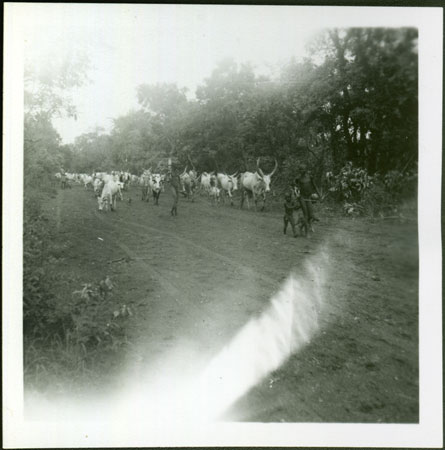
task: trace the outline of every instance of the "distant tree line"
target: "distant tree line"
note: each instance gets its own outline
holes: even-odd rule
[[[188,99],[186,90],[172,84],[144,85],[137,86],[137,97],[140,108],[115,119],[110,134],[100,129],[77,137],[74,144],[61,146],[60,139],[51,124],[54,111],[65,110],[68,115],[75,115],[75,107],[56,90],[76,86],[84,81],[84,68],[82,64],[70,72],[70,67],[62,67],[56,80],[42,78],[39,94],[27,99],[39,107],[28,108],[25,117],[25,170],[52,171],[60,165],[77,172],[118,169],[139,173],[150,165],[155,167],[167,157],[174,157],[185,166],[191,159],[198,170],[222,170],[234,172],[253,169],[257,158],[262,156],[262,165],[272,167],[274,159],[278,159],[281,178],[289,178],[301,162],[309,166],[320,183],[328,172],[338,173],[349,162],[373,175],[416,170],[418,145],[418,79],[417,30],[410,28],[350,28],[325,30],[310,44],[307,58],[299,62],[294,60],[282,67],[277,78],[257,76],[250,64],[237,65],[233,60],[221,61],[209,77],[197,88],[194,99]]]

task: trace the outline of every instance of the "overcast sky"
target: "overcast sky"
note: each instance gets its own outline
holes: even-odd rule
[[[132,108],[138,108],[135,87],[142,83],[170,82],[189,89],[191,96],[222,58],[231,57],[238,63],[249,62],[253,64],[257,73],[265,73],[294,57],[299,58],[304,54],[306,41],[323,27],[369,24],[382,25],[382,14],[373,14],[371,9],[348,8],[263,6],[165,5],[73,4],[23,4],[23,13],[19,15],[23,24],[25,55],[42,63],[48,55],[62,56],[74,50],[85,50],[91,61],[92,67],[88,74],[92,82],[74,93],[74,99],[79,111],[78,119],[59,119],[54,123],[65,143],[72,142],[76,136],[102,126],[108,131],[112,123],[111,119],[127,113]],[[390,22],[385,23],[399,25],[402,14],[388,7],[385,15]]]

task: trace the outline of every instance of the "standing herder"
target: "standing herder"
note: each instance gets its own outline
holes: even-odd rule
[[[173,197],[173,205],[171,211],[171,216],[177,216],[177,209],[180,187],[181,183],[178,168],[172,162],[169,157],[168,164],[168,170],[167,179],[171,186],[171,190]]]
[[[320,199],[320,194],[318,188],[313,180],[312,176],[310,174],[305,165],[302,165],[298,174],[294,182],[295,186],[298,190],[300,194],[300,201],[305,221],[308,227],[312,230],[312,223],[319,220],[314,214],[312,204],[314,194],[317,194]]]
[[[62,167],[60,171],[61,175],[61,188],[64,189],[67,187],[67,180],[66,173],[63,167]]]
[[[291,193],[286,193],[285,197],[284,210],[284,226],[283,233],[286,234],[288,225],[290,222],[295,239],[298,236],[296,230],[296,226],[294,216],[294,211],[300,208],[300,204],[298,203],[296,199],[292,198]]]

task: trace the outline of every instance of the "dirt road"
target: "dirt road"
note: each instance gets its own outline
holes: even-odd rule
[[[99,212],[92,192],[76,186],[69,190],[60,191],[45,207],[54,219],[54,241],[61,251],[51,265],[69,282],[57,288],[68,295],[83,283],[96,281],[110,274],[116,285],[115,296],[136,312],[130,338],[133,350],[126,363],[126,372],[137,378],[146,372],[162,374],[166,353],[173,362],[169,370],[189,372],[192,360],[201,365],[221,350],[251,318],[260,316],[291,271],[301,277],[308,276],[304,268],[308,260],[317,265],[320,253],[329,256],[320,267],[328,275],[322,289],[328,311],[321,318],[319,329],[312,341],[239,399],[225,415],[232,420],[260,421],[385,422],[418,422],[418,269],[417,228],[415,222],[403,223],[391,221],[352,220],[321,213],[322,220],[309,239],[282,234],[282,214],[278,209],[262,213],[224,206],[214,207],[202,196],[193,203],[181,199],[177,218],[170,215],[171,200],[167,192],[161,194],[159,206],[140,201],[140,191],[135,188],[125,193],[125,200],[118,203],[116,212]],[[109,373],[109,379],[116,389],[125,385],[124,377]]]

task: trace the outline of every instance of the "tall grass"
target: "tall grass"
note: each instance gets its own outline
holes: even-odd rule
[[[57,243],[52,232],[55,226],[52,221],[43,211],[42,205],[50,195],[57,195],[49,185],[31,189],[25,187],[24,205],[23,264],[23,297],[24,377],[25,389],[44,391],[74,390],[103,385],[105,374],[111,374],[114,367],[122,361],[130,344],[128,337],[128,331],[133,314],[132,310],[114,296],[114,285],[109,277],[99,281],[81,285],[77,291],[61,293],[53,287],[63,282],[61,273],[54,273],[49,261],[57,256]]]

